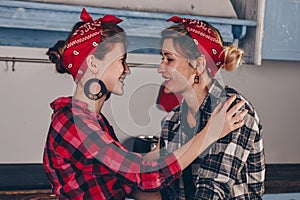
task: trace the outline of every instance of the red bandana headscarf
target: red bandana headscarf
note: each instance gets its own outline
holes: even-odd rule
[[[65,50],[63,55],[62,64],[70,73],[75,81],[77,82],[81,79],[85,72],[87,68],[86,62],[84,62],[87,56],[95,51],[100,42],[102,33],[102,22],[117,24],[123,21],[115,16],[109,15],[105,15],[104,17],[94,20],[92,18],[88,13],[84,7],[82,11],[80,17],[82,21],[86,23],[78,28],[73,34]]]
[[[211,25],[207,24],[206,22],[192,19],[182,18],[181,18],[177,16],[173,16],[173,17],[167,20],[167,21],[171,21],[177,23],[182,23],[185,27],[194,41],[200,53],[206,57],[206,59],[208,70],[211,76],[213,77],[222,66],[224,63],[224,57],[223,48],[218,39],[212,30]]]

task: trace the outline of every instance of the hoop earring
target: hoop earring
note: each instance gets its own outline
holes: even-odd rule
[[[85,83],[84,88],[84,92],[87,97],[92,100],[97,100],[101,98],[101,97],[107,93],[107,91],[106,87],[103,82],[99,79],[93,78],[94,79],[90,79]],[[94,94],[90,92],[89,88],[92,83],[98,83],[100,87],[100,91],[99,92]]]
[[[199,80],[200,78],[198,74],[197,72],[194,78],[194,84],[199,84]]]

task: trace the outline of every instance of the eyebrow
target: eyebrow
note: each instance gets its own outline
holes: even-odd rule
[[[164,54],[165,56],[172,55],[171,53],[167,52],[163,53],[161,52],[159,53],[163,56]]]

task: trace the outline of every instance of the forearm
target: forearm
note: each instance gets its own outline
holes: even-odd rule
[[[157,143],[155,148],[144,156],[143,159],[149,161],[154,161],[159,159],[160,155],[160,150],[159,152],[160,148],[160,141],[157,142],[159,143]]]
[[[241,127],[244,123],[244,121],[240,121],[239,123],[235,123],[232,116],[240,109],[240,107],[244,105],[244,102],[242,101],[236,105],[228,111],[227,111],[232,102],[235,98],[230,98],[221,109],[221,104],[215,107],[210,119],[207,123],[205,127],[188,142],[179,149],[174,152],[174,154],[178,160],[181,169],[185,169],[189,164],[203,152],[211,145],[220,138],[225,136],[231,132]],[[243,111],[241,114],[242,119],[246,115],[247,111]]]
[[[217,140],[213,138],[210,138],[208,134],[208,130],[207,125],[203,130],[188,142],[174,152],[175,157],[177,158],[180,166],[182,170],[184,169],[203,152],[212,144]]]

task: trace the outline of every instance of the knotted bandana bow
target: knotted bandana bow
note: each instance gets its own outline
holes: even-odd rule
[[[167,20],[167,21],[171,21],[177,23],[182,23],[190,34],[196,45],[201,55],[205,55],[206,59],[208,70],[211,76],[214,76],[221,67],[223,66],[224,62],[224,57],[223,48],[214,32],[212,29],[211,25],[203,21],[195,20],[193,19],[181,18],[177,16],[173,16],[173,17]]]
[[[87,68],[87,64],[86,64],[85,60],[88,55],[93,54],[99,44],[101,40],[102,30],[102,23],[108,23],[117,24],[123,21],[115,16],[109,15],[105,15],[104,17],[94,20],[92,18],[84,7],[82,11],[80,17],[82,21],[86,23],[78,28],[73,34],[65,50],[63,55],[62,64],[70,73],[75,81],[77,82],[81,79],[85,72]]]

